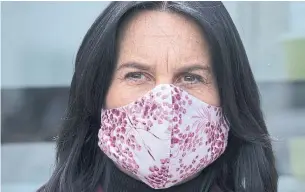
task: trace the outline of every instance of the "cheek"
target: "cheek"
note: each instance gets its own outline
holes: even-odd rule
[[[209,103],[211,105],[216,106],[220,106],[220,101],[218,91],[215,89],[211,90],[209,90],[207,98],[207,102],[205,103]]]
[[[218,91],[215,87],[211,85],[212,86],[210,86],[196,90],[190,90],[189,93],[191,94],[202,101],[213,106],[220,106],[220,101]]]
[[[107,109],[115,108],[114,107],[115,105],[119,103],[120,100],[118,92],[111,86],[108,91],[107,96],[106,94],[105,105],[104,107]]]
[[[105,108],[108,109],[116,108],[124,106],[133,102],[142,96],[149,91],[149,88],[144,88],[141,86],[126,86],[126,84],[115,81],[111,84],[111,85],[106,96],[105,103]]]
[[[138,88],[133,88],[119,84],[115,83],[113,83],[110,88],[108,92],[106,97],[105,108],[108,109],[116,108],[124,106],[133,102],[144,95],[146,93],[153,88],[147,88],[143,89],[140,85]],[[194,90],[187,91],[191,94],[204,102],[214,106],[220,106],[219,94],[218,93],[217,89],[213,87],[209,87],[209,88]]]

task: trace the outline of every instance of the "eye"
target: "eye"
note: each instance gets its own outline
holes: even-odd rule
[[[125,80],[128,81],[132,82],[133,83],[143,83],[147,81],[150,81],[151,79],[148,74],[146,74],[143,72],[128,72],[124,77]]]
[[[190,84],[203,83],[204,81],[203,77],[200,76],[200,75],[188,73],[186,74],[184,74],[181,79],[182,84],[183,83]]]
[[[136,80],[145,78],[144,74],[140,72],[130,72],[125,75],[125,79],[127,79],[134,80],[132,79]]]

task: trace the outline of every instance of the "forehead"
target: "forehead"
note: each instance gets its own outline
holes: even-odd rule
[[[207,60],[209,55],[208,46],[205,40],[200,26],[190,19],[180,14],[161,11],[141,11],[130,18],[130,20],[125,23],[120,32],[119,54],[120,58],[129,57],[139,57],[152,60],[160,59],[166,57],[170,60],[179,60],[179,62],[187,62],[191,60],[200,60],[204,59]]]

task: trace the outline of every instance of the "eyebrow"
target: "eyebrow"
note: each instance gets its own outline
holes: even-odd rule
[[[181,73],[190,72],[198,70],[202,70],[205,71],[210,72],[210,67],[206,65],[198,64],[194,64],[192,65],[186,66],[179,68],[177,72],[178,74]]]
[[[153,69],[149,66],[144,64],[143,64],[135,62],[127,62],[129,63],[125,63],[121,65],[117,68],[117,72],[118,71],[124,68],[133,68],[141,70],[145,70],[146,71],[148,70],[149,71]]]
[[[210,67],[206,65],[198,64],[192,64],[194,65],[190,65],[179,68],[179,69],[175,72],[179,74],[181,73],[190,72],[198,70],[202,70],[205,71],[210,72]],[[134,62],[130,62],[120,65],[116,70],[118,71],[124,68],[132,68],[141,70],[146,71],[153,71],[151,70],[155,69],[145,64]]]

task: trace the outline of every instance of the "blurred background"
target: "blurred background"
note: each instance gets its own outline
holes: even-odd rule
[[[54,139],[56,135],[67,105],[68,91],[73,72],[73,65],[77,50],[86,32],[92,23],[109,2],[1,2],[1,124],[1,167],[2,192],[33,192],[49,178],[53,168],[55,157],[55,150]],[[279,192],[298,192],[305,191],[305,2],[224,2],[238,29],[245,45],[255,77],[259,86],[262,100],[262,105],[269,131],[274,139],[273,145],[276,154],[277,166],[280,175],[279,186]]]

